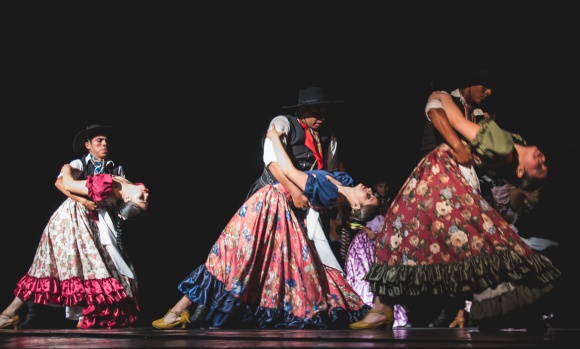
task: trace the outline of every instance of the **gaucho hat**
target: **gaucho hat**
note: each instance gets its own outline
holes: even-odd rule
[[[477,85],[482,85],[487,88],[497,88],[497,75],[493,66],[480,64],[473,64],[473,66],[465,67],[452,67],[442,68],[433,75],[430,86],[434,90],[446,90],[448,91],[459,88],[460,89]]]
[[[492,88],[495,84],[493,73],[491,69],[483,68],[465,72],[462,74],[457,74],[455,78],[455,84],[457,88],[463,88],[471,86],[479,85],[483,85],[487,88]]]
[[[325,104],[341,103],[344,101],[332,101],[328,99],[325,92],[323,88],[317,87],[308,87],[299,91],[298,103],[294,105],[288,106],[284,106],[281,108],[295,108],[305,106]]]
[[[89,140],[98,135],[105,135],[110,136],[113,132],[114,128],[110,126],[103,126],[99,124],[92,124],[85,129],[76,134],[73,144],[73,150],[75,154],[81,154],[87,150],[84,145],[87,140]]]

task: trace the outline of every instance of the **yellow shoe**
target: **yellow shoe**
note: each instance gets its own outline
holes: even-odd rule
[[[394,315],[392,309],[387,309],[382,312],[371,309],[368,313],[382,314],[385,318],[385,319],[376,323],[369,323],[363,320],[353,323],[349,325],[350,329],[375,329],[384,326],[388,330],[392,328],[394,321]]]
[[[449,328],[453,328],[459,326],[457,327],[462,328],[464,327],[464,323],[465,321],[464,317],[456,317],[453,322],[449,325]]]
[[[178,314],[174,312],[170,309],[165,316],[159,319],[152,322],[152,326],[158,329],[170,329],[181,324],[182,328],[185,330],[187,323],[190,323],[190,314],[187,309]],[[168,323],[164,320],[170,312],[180,317],[176,321],[172,323]]]
[[[7,328],[5,327],[13,326],[14,331],[15,330],[18,328],[19,320],[19,315],[15,314],[16,315],[11,316],[5,313],[1,313],[0,316],[10,319],[11,321],[8,322],[2,325],[0,325],[0,329]]]

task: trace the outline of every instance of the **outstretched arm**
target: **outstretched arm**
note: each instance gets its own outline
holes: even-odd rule
[[[480,125],[464,118],[462,114],[448,94],[439,92],[433,92],[429,97],[440,101],[444,108],[450,123],[454,129],[465,137],[471,144],[476,154],[486,159],[486,166],[501,167],[512,163],[514,154],[513,149],[514,145],[512,135],[507,131],[500,129],[498,125],[494,122],[490,122],[489,127],[496,131],[485,132],[485,141],[479,140],[475,140],[480,130]],[[478,145],[473,145],[474,142],[478,142]]]
[[[469,147],[462,142],[457,134],[448,117],[447,109],[443,108],[432,107],[426,112],[431,122],[438,131],[444,138],[454,151],[454,157],[459,164],[466,166],[471,166],[473,162],[473,156]],[[429,98],[428,104],[433,99],[438,99],[433,97],[435,93],[444,94],[439,92],[433,92]],[[453,104],[458,111],[460,110]]]
[[[86,186],[86,180],[75,180],[72,174],[72,168],[70,164],[66,164],[61,168],[62,178],[62,183],[65,190],[73,194],[88,196],[88,189]]]
[[[278,131],[274,126],[268,131],[267,136],[272,143],[278,166],[286,177],[293,183],[302,190],[306,189],[305,188],[308,175],[294,167],[288,155],[285,150],[281,140],[280,141],[280,136],[284,134],[282,131]]]
[[[279,182],[287,189],[291,196],[294,206],[299,209],[307,209],[310,205],[308,198],[303,193],[302,189],[296,186],[291,180],[286,177],[280,168],[275,157],[272,143],[270,139],[266,138],[263,145],[264,149],[263,158],[265,164],[270,172],[278,182]],[[278,130],[287,132],[290,128],[290,122],[286,116],[276,116],[271,122],[269,128],[275,127]]]
[[[97,207],[96,203],[84,196],[74,194],[64,188],[63,179],[62,175],[60,176],[59,176],[55,182],[55,187],[66,196],[77,202],[81,203],[84,206],[90,211],[94,211]],[[74,167],[71,167],[71,171],[74,170]]]
[[[432,92],[428,100],[437,99],[443,104],[443,113],[445,113],[449,123],[454,129],[466,138],[470,142],[474,140],[479,130],[479,125],[466,119],[453,101],[451,96],[449,94],[441,92]],[[441,112],[441,109],[432,109],[432,110]],[[430,110],[428,115],[432,115]]]

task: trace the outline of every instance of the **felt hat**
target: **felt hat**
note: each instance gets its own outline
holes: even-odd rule
[[[436,72],[431,80],[430,85],[431,90],[441,90],[450,91],[458,88],[460,89],[477,85],[482,85],[487,88],[495,88],[497,85],[497,77],[492,66],[473,64],[473,66],[467,67],[458,66],[454,67],[443,68]]]
[[[81,154],[87,150],[84,145],[87,140],[89,140],[98,135],[105,135],[109,136],[113,132],[114,128],[110,126],[103,126],[99,124],[92,124],[85,129],[77,133],[74,138],[73,145],[73,150],[75,154]]]
[[[494,87],[495,83],[493,75],[491,69],[476,69],[478,70],[469,71],[462,73],[458,73],[455,78],[455,84],[457,88],[463,88],[471,86],[480,85],[490,88]]]
[[[344,101],[332,101],[326,98],[326,94],[323,88],[317,87],[308,87],[299,91],[298,103],[294,105],[288,106],[284,106],[281,108],[295,108],[305,106],[337,103],[341,103]]]

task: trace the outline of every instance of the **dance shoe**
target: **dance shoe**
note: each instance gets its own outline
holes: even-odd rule
[[[370,323],[363,320],[350,324],[348,328],[357,330],[364,329],[376,329],[383,326],[388,330],[392,328],[394,321],[394,315],[392,309],[387,309],[382,312],[371,309],[368,313],[382,314],[385,318],[384,320],[374,323]]]
[[[190,314],[188,310],[185,310],[180,313],[175,312],[170,309],[166,314],[166,315],[159,319],[152,322],[152,326],[158,329],[171,329],[179,325],[184,329],[189,322],[190,324]],[[164,319],[171,313],[172,313],[178,316],[178,318],[175,322],[167,323]]]
[[[205,318],[210,308],[202,304],[198,304],[196,309],[194,313],[191,315],[190,320],[190,326],[194,327],[195,328],[204,328],[206,325]]]
[[[443,328],[448,326],[448,324],[452,323],[455,319],[454,315],[456,315],[457,311],[449,309],[443,308],[439,314],[437,318],[437,319],[430,323],[429,323],[428,327],[433,328]]]
[[[449,328],[452,328],[457,327],[462,328],[464,327],[465,319],[464,317],[456,317],[453,322],[449,325]]]
[[[11,316],[5,313],[1,313],[0,316],[3,317],[10,319],[10,321],[2,325],[0,325],[0,329],[2,329],[11,326],[16,330],[18,327],[19,319],[20,321],[19,315],[15,314],[16,315]]]

